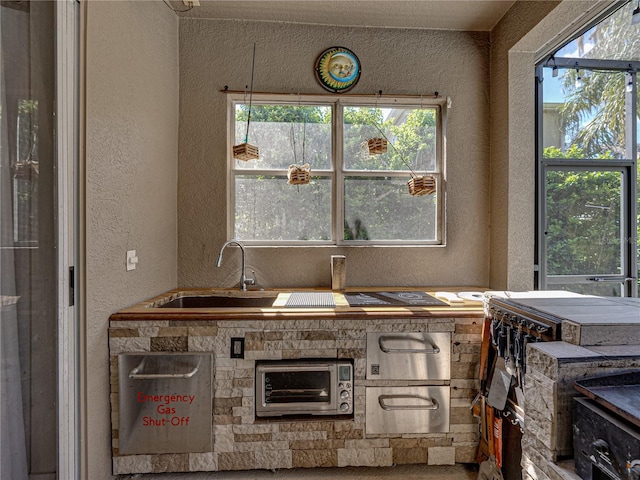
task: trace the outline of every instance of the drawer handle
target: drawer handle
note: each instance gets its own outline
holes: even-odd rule
[[[198,372],[200,364],[200,360],[198,363],[192,370],[185,373],[139,373],[145,367],[146,358],[143,358],[140,363],[129,372],[129,378],[134,380],[151,379],[181,379],[179,378],[187,379],[191,378]]]
[[[436,410],[440,407],[435,399],[414,395],[379,395],[378,401],[382,409],[387,411],[396,410]],[[392,405],[386,401],[395,399],[417,399],[426,401],[427,403],[423,405],[410,405],[406,404]]]
[[[391,336],[383,336],[379,337],[379,347],[381,351],[388,354],[393,353],[416,353],[437,354],[441,352],[437,345],[426,342],[428,341],[414,338],[407,338],[406,336],[396,335]],[[417,349],[413,348],[390,348],[385,345],[385,341],[402,341],[406,342],[411,341],[423,343],[426,347]]]

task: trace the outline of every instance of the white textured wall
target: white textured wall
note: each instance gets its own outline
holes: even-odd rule
[[[496,126],[492,131],[492,145],[502,143],[508,148],[494,151],[492,157],[492,183],[499,196],[492,201],[492,224],[497,232],[492,236],[492,261],[506,252],[507,264],[493,264],[491,287],[496,288],[505,288],[513,290],[528,290],[534,288],[533,275],[535,240],[535,119],[534,70],[536,62],[544,56],[550,54],[573,34],[611,4],[612,0],[564,0],[553,11],[528,31],[508,52],[508,84],[502,86],[502,92],[507,94],[508,106],[499,101],[497,95],[493,98],[493,112],[497,115],[497,110],[508,112],[507,127],[506,131]],[[499,72],[494,69],[492,78],[500,78]],[[527,9],[530,5],[520,5],[520,8]],[[538,8],[538,2],[532,2],[534,8]],[[505,183],[509,189],[504,190]]]
[[[560,2],[555,1],[516,2],[491,33],[491,87],[490,91],[491,105],[491,238],[490,286],[494,289],[531,289],[533,280],[533,211],[535,199],[533,189],[533,174],[535,166],[535,154],[533,150],[523,166],[510,165],[510,131],[521,130],[516,123],[510,121],[511,112],[518,116],[520,122],[527,115],[518,104],[509,109],[509,88],[511,75],[518,75],[518,79],[529,92],[520,99],[533,106],[534,95],[533,68],[526,65],[524,72],[510,72],[509,50]],[[516,204],[524,205],[527,215],[510,222],[509,212],[516,208]],[[515,281],[508,282],[509,270],[514,281],[512,265],[517,257],[524,268],[517,273]],[[533,129],[515,133],[534,135]]]
[[[325,286],[330,284],[329,257],[333,254],[347,254],[347,285],[488,285],[489,274],[489,34],[481,33],[364,28],[344,28],[259,22],[182,19],[180,25],[180,134],[178,211],[179,225],[178,283],[182,286],[230,286],[238,281],[236,254],[228,254],[222,269],[215,269],[214,262],[218,251],[226,238],[226,94],[219,92],[226,84],[231,89],[243,89],[250,79],[252,45],[256,41],[255,91],[324,93],[314,78],[313,65],[318,54],[330,46],[344,46],[353,50],[361,61],[362,75],[358,85],[349,93],[431,94],[435,91],[451,97],[453,106],[448,114],[447,135],[447,247],[377,247],[249,248],[247,255],[248,262],[257,273],[259,282],[266,286]]]
[[[178,18],[161,2],[105,1],[91,0],[87,6],[87,34],[86,215],[87,299],[86,350],[87,478],[93,480],[111,478],[109,370],[107,329],[109,315],[118,309],[175,287],[176,283],[177,230],[176,209],[177,185],[178,79]],[[125,252],[136,248],[140,262],[136,271],[125,271]]]

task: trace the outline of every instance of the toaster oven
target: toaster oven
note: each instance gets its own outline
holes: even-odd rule
[[[304,359],[300,360],[256,361],[256,417],[277,417],[291,415],[353,415],[353,361],[341,359]]]

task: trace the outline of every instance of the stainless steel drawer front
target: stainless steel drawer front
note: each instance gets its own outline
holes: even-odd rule
[[[119,454],[183,453],[212,451],[212,372],[213,358],[211,354],[164,353],[160,354],[148,353],[144,354],[122,354],[118,356],[119,392]]]
[[[404,386],[400,387],[366,387],[366,434],[432,433],[445,433],[449,431],[450,391],[448,386]]]
[[[367,333],[367,368],[366,379],[395,380],[450,380],[451,337],[450,333],[431,333],[420,332],[416,333]]]

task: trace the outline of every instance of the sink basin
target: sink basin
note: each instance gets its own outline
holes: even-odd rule
[[[271,307],[278,295],[271,296],[248,297],[236,296],[182,296],[157,306],[160,308],[234,308],[251,307],[255,308],[266,307]]]

